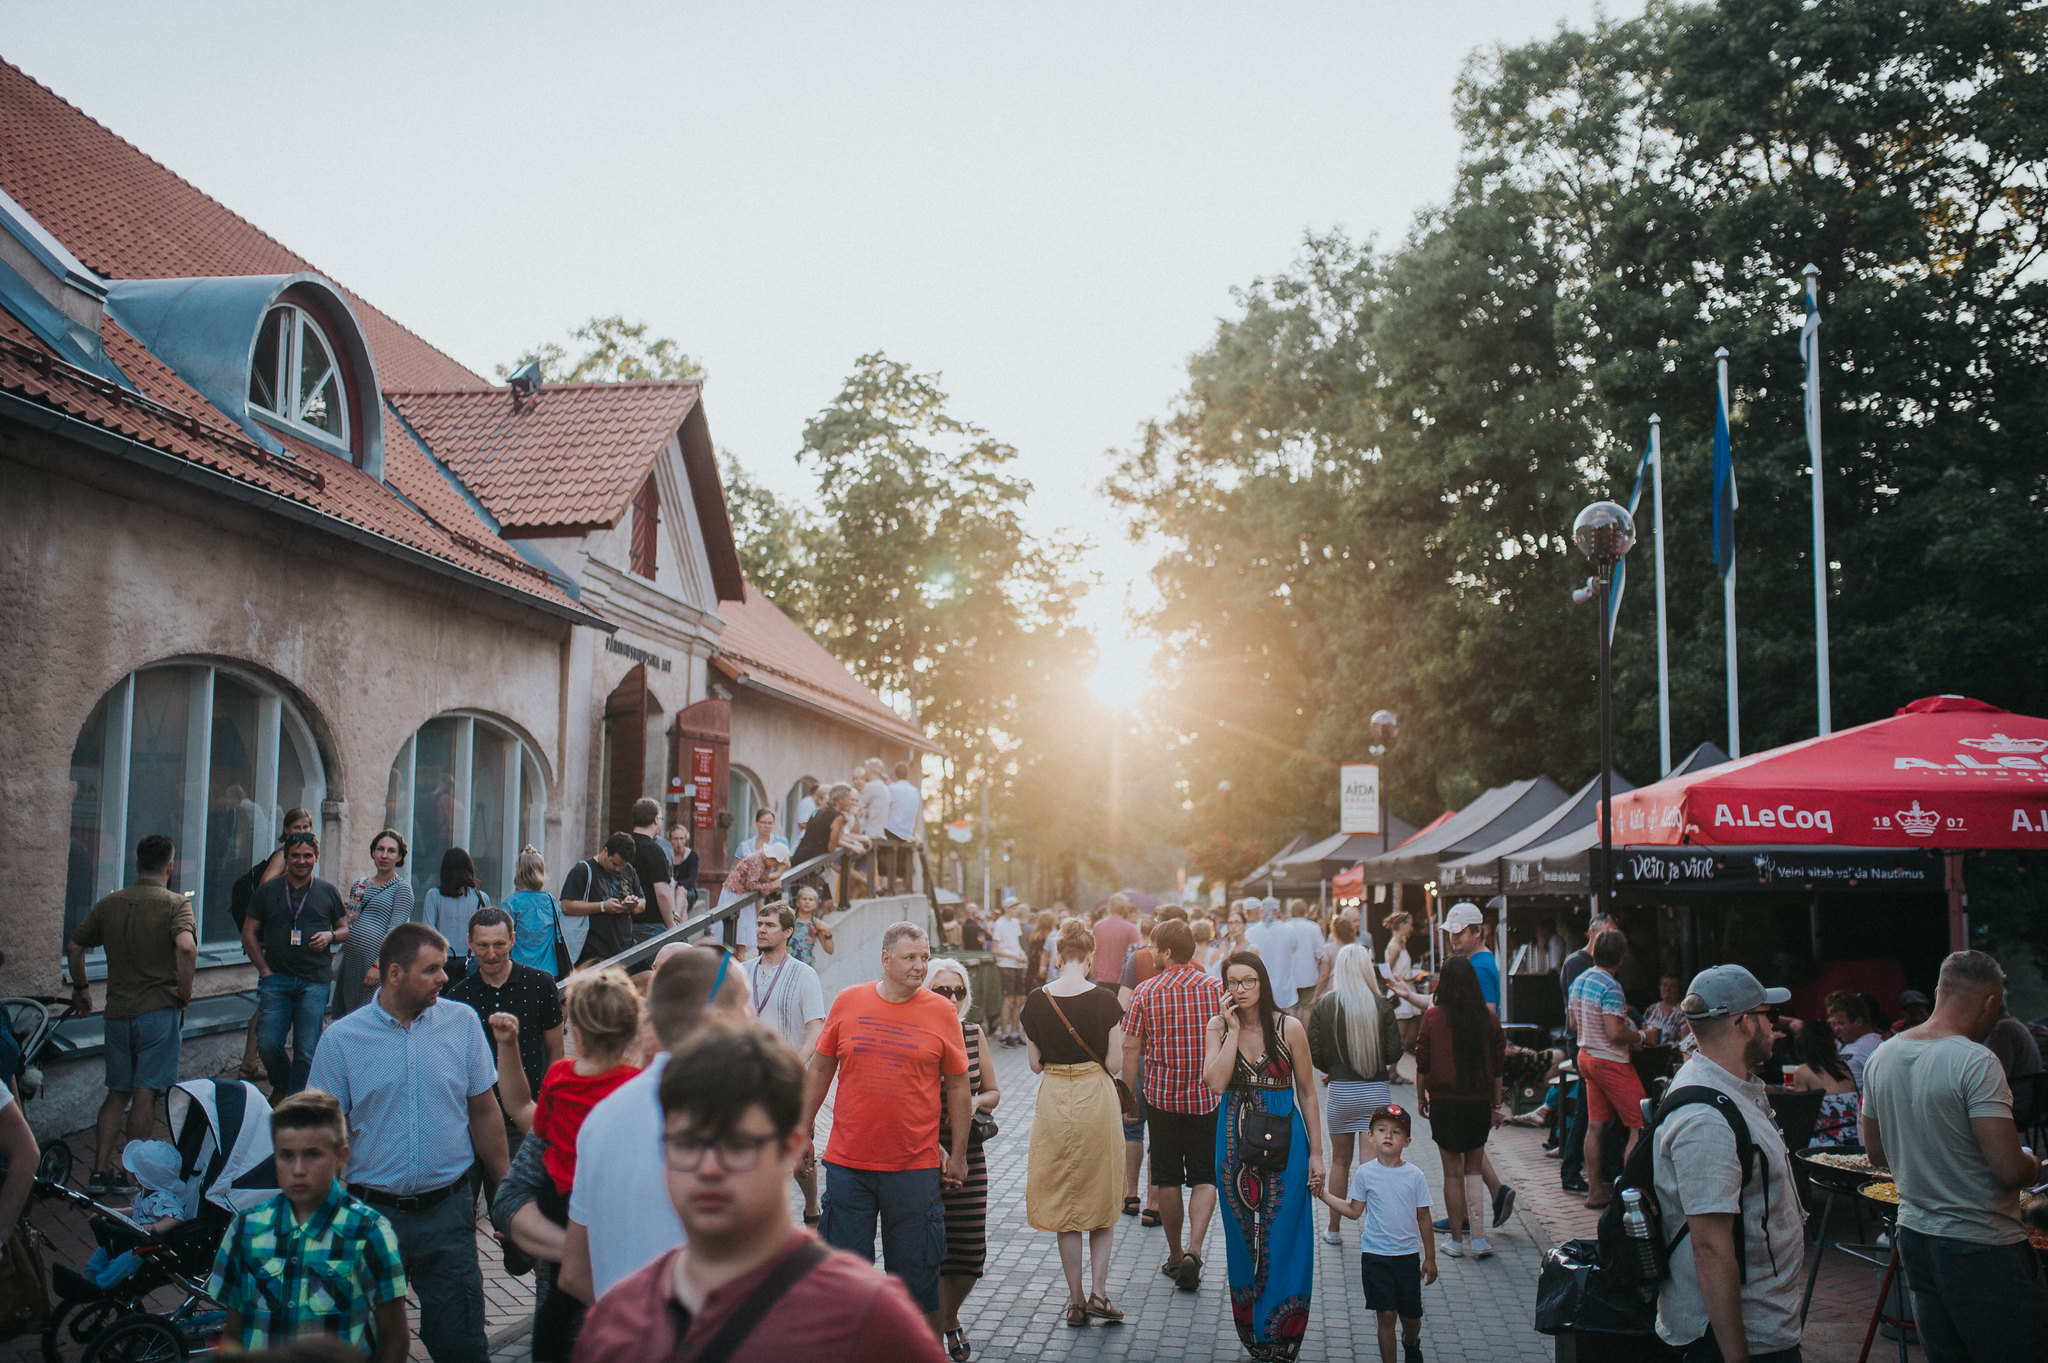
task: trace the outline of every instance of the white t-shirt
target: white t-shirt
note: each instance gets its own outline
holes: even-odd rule
[[[1257,920],[1248,923],[1245,933],[1247,945],[1260,956],[1276,992],[1285,988],[1292,978],[1291,956],[1292,942],[1283,923]]]
[[[744,966],[759,1021],[769,1026],[793,1047],[802,1052],[808,1023],[821,1021],[828,1015],[820,978],[812,966],[787,955],[779,966],[765,967],[758,955]]]
[[[1864,1071],[1867,1061],[1885,1039],[1879,1032],[1871,1031],[1839,1048],[1840,1054],[1850,1070],[1851,1076],[1860,1092],[1864,1085]]]
[[[683,1225],[667,1195],[666,1166],[662,1145],[665,1124],[658,1098],[659,1082],[669,1057],[664,1053],[657,1055],[644,1072],[619,1087],[592,1109],[578,1135],[577,1146],[587,1156],[579,1160],[569,1203],[569,1218],[587,1228],[594,1291],[600,1295],[662,1254],[686,1242]],[[602,1158],[587,1157],[601,1150]]]
[[[1018,920],[1005,916],[995,922],[992,933],[998,967],[1023,968],[1026,962],[1022,941],[1022,925]]]
[[[1426,1175],[1416,1166],[1405,1162],[1389,1167],[1376,1157],[1362,1160],[1353,1170],[1347,1195],[1354,1201],[1363,1199],[1367,1205],[1361,1221],[1360,1246],[1361,1253],[1392,1257],[1421,1253],[1421,1243],[1416,1211],[1431,1208],[1431,1194]]]
[[[1318,982],[1320,975],[1318,952],[1323,944],[1323,933],[1317,924],[1310,919],[1291,919],[1288,927],[1293,940],[1294,986],[1297,991],[1313,989]]]
[[[890,795],[890,805],[885,828],[888,833],[902,841],[909,842],[915,837],[917,818],[922,800],[918,787],[905,778],[890,784],[887,788]]]

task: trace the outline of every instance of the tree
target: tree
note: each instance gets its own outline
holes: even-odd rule
[[[570,332],[570,339],[581,347],[579,356],[571,364],[569,347],[547,341],[496,367],[496,376],[502,380],[528,363],[539,361],[545,382],[556,383],[655,380],[703,380],[706,372],[672,339],[664,337],[648,338],[646,322],[629,323],[620,315],[595,317]]]
[[[794,620],[807,621],[817,618],[817,574],[821,563],[836,556],[832,530],[800,503],[782,498],[753,478],[730,452],[721,452],[721,472],[728,512],[747,581]]]

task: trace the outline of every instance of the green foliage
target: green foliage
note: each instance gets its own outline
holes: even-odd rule
[[[571,363],[569,347],[546,341],[495,369],[501,381],[529,362],[539,361],[545,382],[554,383],[659,380],[702,380],[706,373],[672,338],[648,338],[646,322],[629,323],[620,315],[594,317],[571,332],[570,341],[580,344],[577,358]]]
[[[739,555],[747,580],[786,614],[800,621],[814,620],[817,610],[816,565],[836,552],[831,542],[836,533],[801,503],[780,499],[771,489],[753,479],[730,452],[721,452],[721,478]]]
[[[1141,541],[1160,544],[1158,626],[1177,664],[1169,696],[1193,791],[1233,780],[1240,820],[1270,843],[1333,824],[1336,762],[1362,757],[1372,709],[1393,708],[1403,724],[1388,770],[1391,804],[1418,823],[1490,784],[1542,771],[1570,784],[1596,767],[1594,620],[1566,598],[1588,571],[1565,535],[1586,500],[1624,496],[1653,411],[1663,416],[1675,746],[1725,734],[1720,592],[1711,562],[1709,464],[1717,345],[1731,350],[1745,748],[1810,736],[1815,722],[1809,504],[1798,339],[1804,264],[1820,267],[1835,724],[1846,728],[1929,692],[1960,691],[2020,710],[2039,710],[2048,655],[2048,477],[2037,447],[2048,390],[2041,232],[2048,209],[2048,43],[2039,11],[1953,0],[1748,0],[1714,6],[1653,3],[1643,17],[1487,55],[1470,66],[1457,100],[1466,149],[1453,195],[1391,250],[1311,237],[1294,269],[1252,285],[1190,370],[1187,392],[1111,476]],[[1617,764],[1638,781],[1656,775],[1655,638],[1646,542],[1617,635]],[[1222,816],[1213,797],[1197,813],[1212,828]]]

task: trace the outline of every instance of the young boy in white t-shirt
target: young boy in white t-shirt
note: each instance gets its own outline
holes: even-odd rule
[[[1374,1110],[1364,1143],[1374,1158],[1361,1160],[1353,1170],[1347,1199],[1338,1199],[1320,1184],[1314,1188],[1320,1200],[1346,1218],[1364,1217],[1360,1240],[1362,1281],[1367,1307],[1377,1313],[1380,1352],[1383,1363],[1395,1363],[1397,1314],[1405,1337],[1405,1363],[1424,1363],[1420,1342],[1423,1285],[1437,1280],[1430,1191],[1424,1172],[1402,1160],[1412,1137],[1412,1117],[1403,1107],[1387,1104]]]

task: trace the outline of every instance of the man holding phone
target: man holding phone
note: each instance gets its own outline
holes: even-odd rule
[[[641,885],[632,864],[636,848],[632,834],[617,831],[608,838],[602,850],[572,867],[563,883],[559,897],[563,914],[590,918],[587,938],[576,965],[602,960],[626,951],[634,944],[633,916],[644,904]]]

